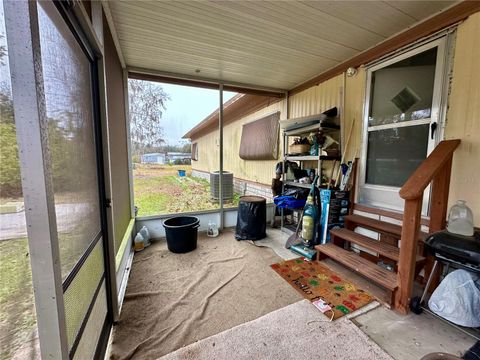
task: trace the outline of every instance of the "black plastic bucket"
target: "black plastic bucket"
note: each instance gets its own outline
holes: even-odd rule
[[[197,248],[197,233],[200,221],[197,217],[187,216],[180,216],[164,220],[163,225],[165,229],[168,249],[174,253],[184,253],[192,251]]]

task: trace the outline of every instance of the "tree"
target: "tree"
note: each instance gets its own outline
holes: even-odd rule
[[[158,147],[165,143],[163,136],[163,129],[161,125],[161,120],[164,110],[166,110],[166,102],[170,99],[169,95],[165,92],[160,84],[146,81],[131,79],[129,82],[129,100],[130,130],[133,154],[140,154],[144,148],[151,147]]]
[[[0,45],[0,65],[5,65],[4,58],[6,55],[7,57],[7,47],[4,45]],[[0,37],[0,43],[4,43],[5,41],[5,35],[1,34]]]
[[[20,170],[18,154],[18,148],[16,138],[16,132],[13,113],[13,104],[12,100],[2,83],[0,86],[0,196],[4,197],[13,196],[11,197],[21,196],[21,187]]]

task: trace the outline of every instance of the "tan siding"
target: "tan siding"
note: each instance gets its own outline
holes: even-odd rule
[[[275,164],[281,159],[281,149],[279,152],[279,156],[278,160],[259,161],[244,160],[239,157],[240,142],[243,123],[244,124],[251,122],[277,111],[281,111],[280,119],[284,118],[285,101],[281,101],[276,103],[225,126],[224,131],[224,170],[232,172],[234,177],[267,185],[271,184],[271,180],[275,175]],[[193,142],[198,142],[199,161],[192,161],[192,168],[198,170],[209,172],[218,170],[219,160],[219,152],[216,143],[218,136],[218,131],[214,131],[198,139],[192,139]],[[280,141],[280,150],[282,145]]]
[[[355,157],[359,158],[361,155],[363,118],[366,82],[366,71],[363,67],[358,69],[357,75],[353,77],[346,77],[345,113],[343,127],[345,142],[351,129],[353,120],[355,120],[354,124],[354,129],[348,146],[346,150],[346,159],[350,160]]]
[[[289,102],[289,117],[292,118],[305,116],[322,113],[324,111],[336,106],[336,107],[340,108],[341,102],[340,92],[343,85],[343,75],[339,75],[318,85],[301,92],[290,97]]]
[[[480,74],[478,70],[480,55],[480,13],[476,13],[459,26],[456,43],[453,77],[445,134],[445,139],[452,139],[457,138],[463,141],[454,156],[449,201],[451,206],[456,199],[464,199],[472,210],[474,214],[475,225],[480,227],[480,99]]]
[[[192,161],[192,169],[208,172],[215,171],[219,170],[219,149],[216,143],[216,139],[218,139],[218,130],[208,134],[197,139],[192,139],[192,142],[197,142],[198,150],[198,161]]]

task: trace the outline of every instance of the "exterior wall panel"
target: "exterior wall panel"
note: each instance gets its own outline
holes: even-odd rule
[[[197,161],[192,161],[192,169],[194,169],[206,172],[218,171],[219,167],[219,148],[218,144],[219,134],[218,130],[209,133],[199,138],[193,138],[192,141],[197,143],[198,159]]]
[[[480,12],[473,15],[458,27],[454,58],[453,77],[451,93],[449,98],[445,134],[445,139],[461,139],[461,143],[454,155],[451,180],[449,202],[449,207],[458,199],[467,200],[467,204],[473,211],[475,225],[480,227],[480,136],[480,74],[478,67],[480,56]]]
[[[320,84],[303,91],[290,97],[289,102],[289,117],[292,118],[318,114],[333,107],[340,108],[341,102],[340,92],[343,86],[343,75],[339,75]]]

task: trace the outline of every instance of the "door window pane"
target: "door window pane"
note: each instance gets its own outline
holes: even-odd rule
[[[48,123],[50,156],[52,164],[54,193],[63,279],[67,276],[74,265],[100,231],[100,218],[96,154],[95,150],[91,72],[91,63],[54,5],[49,2],[39,2],[38,10],[42,59],[42,66]]]
[[[429,131],[429,124],[424,125],[404,127],[374,131],[369,132],[368,137],[367,170],[366,179],[366,183],[371,184],[401,187],[414,171],[426,157]]]
[[[376,71],[372,73],[370,106],[368,124],[372,126],[394,123],[427,118],[431,118],[431,113],[434,83],[437,51],[436,47]]]

